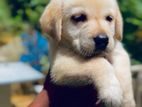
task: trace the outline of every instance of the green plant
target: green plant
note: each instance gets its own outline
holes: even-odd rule
[[[119,0],[120,7],[123,15],[124,21],[124,40],[125,46],[129,52],[134,63],[136,62],[139,63],[137,62],[142,62],[142,46],[141,48],[142,42],[142,1],[140,0]]]

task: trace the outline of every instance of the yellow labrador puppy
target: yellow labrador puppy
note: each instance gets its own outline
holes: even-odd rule
[[[122,38],[122,32],[123,24],[121,16],[118,5],[116,0],[87,0],[89,1],[83,0],[51,0],[49,4],[45,10],[40,20],[41,25],[43,30],[51,36],[48,36],[50,44],[51,68],[51,74],[52,80],[55,84],[62,85],[66,85],[77,86],[89,84],[94,84],[98,90],[99,98],[103,101],[109,105],[113,105],[113,107],[135,107],[135,104],[133,96],[132,87],[132,83],[130,69],[130,63],[129,58],[127,52],[123,48],[120,42]]]

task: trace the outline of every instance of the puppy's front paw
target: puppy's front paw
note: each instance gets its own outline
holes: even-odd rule
[[[99,96],[102,101],[103,102],[104,102],[107,107],[120,107],[122,103],[123,96],[122,95],[122,91],[120,87],[115,86],[111,86],[109,87],[108,87],[99,91]]]

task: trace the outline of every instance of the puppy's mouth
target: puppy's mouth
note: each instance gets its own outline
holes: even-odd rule
[[[87,59],[90,59],[97,56],[103,55],[108,52],[106,51],[108,50],[102,50],[100,49],[98,50],[94,48],[92,51],[86,51],[85,49],[81,48],[80,53],[80,55]]]
[[[85,58],[91,58],[95,56],[96,54],[95,49],[91,50],[87,50],[81,46],[80,53],[79,51],[80,55],[81,55]]]
[[[90,40],[91,41],[85,42],[87,43],[83,42],[85,43],[81,42],[80,45],[80,49],[78,50],[80,55],[84,57],[85,58],[90,58],[100,55],[104,55],[102,54],[107,53],[107,48],[108,42],[106,42],[99,44],[95,42]]]

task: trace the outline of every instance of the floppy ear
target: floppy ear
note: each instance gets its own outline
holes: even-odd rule
[[[52,38],[58,40],[56,41],[60,41],[61,40],[62,26],[62,0],[51,0],[46,8],[43,13],[40,19],[40,22],[42,30],[51,36]]]
[[[117,40],[122,40],[123,36],[123,21],[120,11],[119,7],[118,6],[116,11],[117,11],[116,17],[115,28],[115,36]]]

